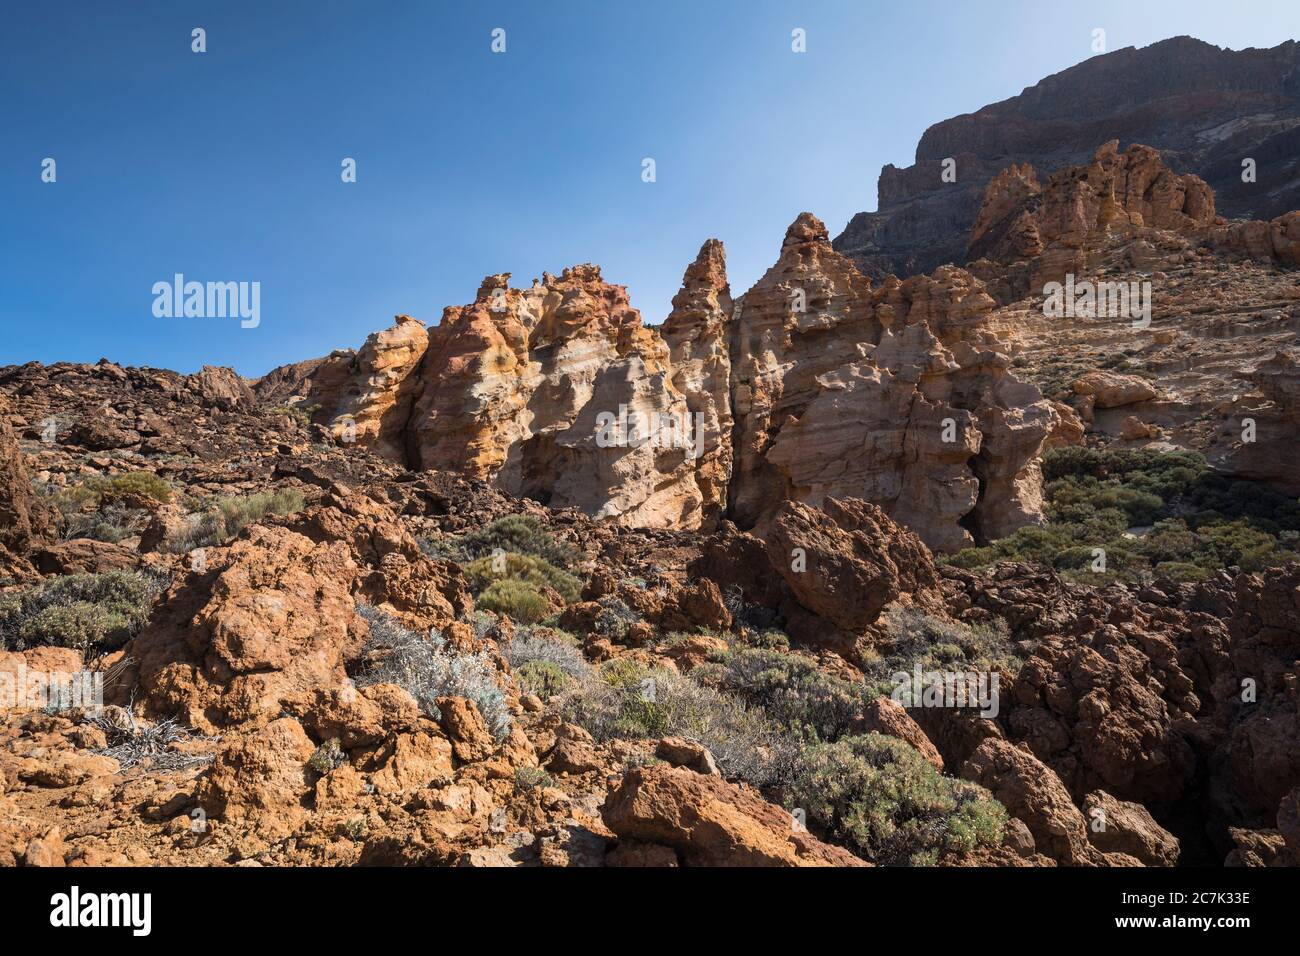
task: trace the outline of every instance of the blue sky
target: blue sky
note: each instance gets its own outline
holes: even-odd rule
[[[192,371],[202,364],[231,365],[247,376],[361,341],[401,312],[434,324],[445,306],[470,301],[484,274],[509,271],[517,285],[576,262],[597,261],[608,280],[626,285],[648,324],[662,322],[687,264],[709,236],[725,241],[733,290],[743,292],[774,261],[785,227],[805,208],[822,217],[835,235],[854,212],[876,208],[876,178],[884,162],[907,165],[926,126],[1008,96],[1091,55],[1091,30],[1104,27],[1110,50],[1186,33],[1228,47],[1269,46],[1300,35],[1300,4],[1293,2],[911,2],[610,0],[289,2],[48,2],[0,8],[0,363],[100,359]],[[151,288],[179,271],[188,279],[261,282],[261,325],[251,330],[229,319],[155,318]],[[356,158],[358,182],[340,182],[342,158]],[[191,53],[192,28],[207,30],[207,53]],[[490,32],[505,28],[507,53],[492,54]],[[57,161],[57,183],[40,182],[44,157]],[[791,53],[790,33],[806,30],[807,54]],[[657,182],[641,182],[642,158],[656,159]]]

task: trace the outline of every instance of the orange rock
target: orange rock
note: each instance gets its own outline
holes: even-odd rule
[[[285,834],[296,828],[306,816],[303,800],[311,790],[306,764],[316,749],[297,721],[287,717],[277,719],[248,735],[234,737],[223,746],[199,783],[196,796],[200,807],[210,816],[247,827],[266,834]]]
[[[995,302],[979,279],[953,266],[874,289],[849,260],[832,249],[823,223],[804,212],[788,230],[777,264],[739,300],[731,299],[721,242],[707,241],[686,271],[671,314],[660,329],[646,328],[623,288],[604,282],[596,265],[575,266],[523,289],[511,288],[508,273],[486,277],[473,304],[447,309],[422,354],[412,321],[372,338],[351,362],[351,379],[315,370],[314,397],[327,406],[346,405],[363,444],[414,467],[455,471],[516,494],[635,527],[709,530],[727,512],[744,528],[759,523],[789,497],[818,506],[827,496],[863,495],[943,551],[972,544],[971,527],[993,538],[1042,519],[1041,476],[1035,459],[1061,419],[1034,387],[1011,376],[999,336],[984,324]],[[290,370],[268,377],[268,390],[310,379]]]
[[[446,738],[430,733],[400,734],[377,755],[374,762],[376,769],[372,776],[375,787],[381,794],[398,794],[422,788],[449,780],[453,772],[452,745]]]
[[[862,634],[878,618],[884,607],[905,594],[918,601],[935,600],[938,589],[938,577],[931,553],[915,535],[893,521],[877,506],[852,498],[842,500],[830,498],[822,511],[796,502],[787,502],[772,520],[765,533],[768,557],[773,570],[781,577],[800,606],[851,637]],[[821,635],[821,643],[827,643],[828,634]]]
[[[1096,408],[1112,408],[1135,404],[1157,398],[1158,391],[1145,379],[1139,377],[1100,370],[1093,370],[1080,377],[1071,385],[1077,395],[1091,397]]]
[[[961,777],[984,786],[1015,817],[1025,823],[1032,834],[1038,851],[1065,865],[1098,864],[1101,854],[1089,845],[1085,818],[1071,800],[1068,792],[1058,776],[1029,752],[1004,740],[988,739],[979,746],[961,768]]]
[[[987,259],[1006,264],[1028,259],[1034,262],[1031,288],[1062,279],[1068,273],[1085,274],[1107,235],[1131,235],[1146,227],[1188,234],[1208,233],[1217,223],[1213,192],[1203,180],[1192,174],[1180,175],[1167,168],[1157,149],[1134,143],[1121,153],[1115,139],[1099,147],[1089,164],[1059,169],[1041,187],[1031,166],[1011,166],[989,182],[970,236],[968,259]]]
[[[324,687],[341,687],[346,676],[343,660],[359,643],[362,633],[352,631],[355,603],[350,590],[358,569],[343,543],[320,544],[287,529],[257,526],[226,549],[211,549],[208,572],[180,579],[168,592],[158,613],[131,645],[131,655],[138,659],[145,702],[155,713],[182,714],[189,725],[211,732],[217,725],[269,721],[280,713],[283,702],[296,693]]]
[[[619,838],[671,848],[686,865],[707,866],[861,866],[866,864],[846,851],[826,844],[797,827],[791,814],[764,800],[753,791],[685,769],[661,765],[631,769],[614,784],[601,811],[604,821]]]
[[[474,762],[486,759],[496,748],[496,743],[488,729],[486,722],[476,706],[466,698],[450,696],[438,698],[436,704],[440,715],[440,723],[451,743],[456,758],[463,762]]]
[[[7,400],[0,396],[0,547],[8,548],[20,554],[52,532],[52,516],[35,495],[20,446],[9,422],[9,405]]]
[[[1159,866],[1174,866],[1178,862],[1180,847],[1178,839],[1159,825],[1142,804],[1118,800],[1104,791],[1094,791],[1085,797],[1084,808],[1089,820],[1087,836],[1094,846],[1106,853],[1123,853],[1140,861],[1142,865]]]

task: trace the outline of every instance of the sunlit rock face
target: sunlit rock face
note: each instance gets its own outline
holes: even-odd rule
[[[1056,422],[1056,413],[1035,389],[1007,374],[1008,359],[996,349],[997,337],[982,325],[994,304],[981,283],[964,270],[948,267],[901,282],[892,277],[875,290],[850,261],[832,250],[823,224],[805,213],[789,229],[777,264],[744,296],[734,332],[733,403],[738,424],[731,510],[740,524],[760,524],[787,498],[818,505],[830,497],[856,496],[881,506],[890,516],[914,529],[933,549],[952,550],[973,541],[972,533],[997,534],[1040,518],[1041,476],[1034,461]]]
[[[1217,194],[1219,213],[1228,217],[1271,220],[1300,207],[1300,181],[1295,172],[1300,140],[1300,45],[1290,40],[1269,49],[1230,50],[1182,35],[1138,49],[1128,48],[1093,56],[1024,90],[1021,94],[936,123],[920,137],[912,166],[886,165],[879,174],[877,211],[854,214],[834,244],[875,281],[890,273],[904,276],[929,272],[942,263],[964,264],[968,239],[989,182],[1013,164],[1031,165],[1042,173],[1089,162],[1099,144],[1118,136],[1123,144],[1142,143],[1159,150],[1175,169],[1202,177]],[[1256,180],[1242,180],[1242,157],[1260,157]]]
[[[446,309],[441,323],[427,332],[409,317],[333,361],[347,364],[347,376],[321,375],[332,384],[315,397],[335,441],[350,441],[411,468],[453,471],[559,508],[570,507],[629,526],[675,529],[708,528],[727,516],[743,527],[758,527],[790,499],[817,505],[829,497],[859,497],[878,505],[937,549],[958,549],[979,535],[1001,534],[1040,517],[1041,481],[1035,460],[1057,417],[1034,388],[1013,378],[987,319],[994,302],[978,279],[953,267],[874,288],[849,260],[832,250],[824,224],[805,212],[790,226],[775,264],[740,300],[732,300],[722,243],[709,239],[688,268],[664,325],[647,328],[622,287],[605,282],[596,266],[580,265],[517,290],[505,274],[486,278],[472,304]]]
[[[673,300],[673,310],[660,330],[669,348],[673,387],[684,396],[691,415],[692,441],[698,440],[698,458],[691,473],[702,502],[704,522],[711,524],[726,511],[733,464],[732,432],[733,428],[730,323],[734,307],[727,278],[723,243],[711,239],[704,243],[696,260],[686,270],[681,289]]]
[[[351,363],[345,387],[338,394],[329,428],[334,438],[342,442],[354,442],[385,458],[400,461],[405,457],[404,431],[419,385],[419,378],[414,374],[419,367],[428,345],[429,335],[421,322],[405,315],[396,316],[395,326],[370,335]]]

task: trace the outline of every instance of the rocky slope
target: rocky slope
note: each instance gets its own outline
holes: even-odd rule
[[[29,577],[0,585],[0,630],[15,621],[5,603],[68,576],[32,570],[40,554],[54,552],[86,573],[157,581],[146,619],[124,641],[54,646],[65,625],[5,634],[0,673],[45,674],[88,667],[105,676],[105,709],[10,707],[0,727],[0,862],[33,865],[429,864],[474,866],[853,865],[899,862],[1125,866],[1204,862],[1275,866],[1295,862],[1300,769],[1295,661],[1300,649],[1300,584],[1294,567],[1271,577],[1226,570],[1200,584],[1090,587],[1020,564],[980,573],[936,565],[926,545],[873,504],[850,498],[783,502],[754,534],[723,520],[714,533],[634,529],[512,496],[479,480],[406,470],[279,409],[251,409],[173,376],[101,365],[10,368],[0,378],[15,439],[5,442],[5,500],[65,508],[53,525],[5,548]],[[569,569],[580,588],[553,601],[547,623],[495,603],[484,585],[495,551],[476,563],[458,550],[486,528]],[[892,670],[932,665],[941,646],[951,667],[990,668],[1002,678],[998,713],[896,700],[869,690]],[[892,836],[851,827],[817,774],[859,772],[858,752],[888,768],[887,778],[962,794],[953,805],[905,790]],[[270,490],[297,492],[299,504],[197,545],[183,531],[208,501]],[[82,501],[74,490],[147,470],[178,495],[119,479],[114,500]],[[67,537],[75,519],[92,507],[126,533],[112,541]],[[108,405],[139,437],[105,454],[93,429]],[[979,808],[971,842],[951,836],[953,806]],[[52,392],[67,426],[41,440]],[[512,514],[532,521],[525,538],[499,529]],[[820,741],[789,737],[811,720]]]
[[[406,316],[353,352],[276,371],[257,385],[264,402],[286,402],[309,410],[340,444],[355,444],[408,467],[455,471],[524,497],[635,527],[710,530],[723,517],[748,530],[762,527],[787,499],[818,505],[828,497],[858,496],[879,505],[942,553],[997,539],[1042,520],[1041,453],[1091,436],[1142,445],[1153,440],[1206,453],[1224,471],[1291,490],[1300,480],[1283,451],[1293,414],[1288,375],[1295,288],[1289,271],[1300,258],[1300,215],[1230,223],[1217,215],[1214,192],[1197,175],[1175,173],[1151,147],[1110,142],[1093,151],[1088,163],[1052,171],[1012,165],[990,181],[967,242],[970,266],[873,284],[832,247],[823,224],[806,212],[790,226],[774,266],[740,297],[729,290],[722,244],[710,239],[690,266],[664,326],[645,328],[622,287],[607,283],[594,266],[578,266],[519,291],[503,276],[487,277],[474,304],[449,310],[430,333]],[[1108,315],[1047,316],[1041,293],[1068,278],[1149,290],[1142,328]],[[1248,420],[1260,441],[1233,439]],[[1241,270],[1269,277],[1264,282],[1232,279]]]
[[[878,212],[856,214],[834,244],[872,278],[929,272],[943,263],[965,263],[966,240],[979,213],[986,184],[1008,167],[1025,162],[1045,171],[1087,162],[1099,144],[1117,138],[1123,146],[1141,142],[1159,150],[1173,168],[1199,175],[1217,194],[1220,212],[1227,217],[1270,220],[1300,206],[1300,46],[1292,40],[1271,49],[1227,50],[1187,37],[1175,37],[1141,49],[1127,48],[1099,55],[1045,79],[1015,97],[931,126],[920,139],[914,165],[902,169],[889,165],[879,175]],[[956,161],[956,182],[943,181],[943,161],[950,158]],[[1255,160],[1255,181],[1242,182],[1243,160]]]

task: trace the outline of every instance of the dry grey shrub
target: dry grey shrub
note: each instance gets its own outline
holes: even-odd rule
[[[578,680],[584,680],[591,674],[591,668],[575,641],[567,640],[559,633],[547,628],[525,626],[517,628],[511,640],[503,646],[502,651],[514,671],[527,663],[542,662],[552,664],[569,676]]]
[[[396,684],[412,695],[426,713],[436,718],[440,716],[436,704],[437,697],[461,696],[474,702],[495,738],[502,741],[509,733],[511,722],[504,691],[498,683],[498,669],[485,654],[462,652],[451,646],[437,630],[431,630],[427,636],[407,629],[377,607],[361,604],[356,611],[370,625],[370,637],[363,650],[363,656],[370,662],[355,679],[356,686],[363,687],[386,683]]]
[[[127,770],[147,760],[151,769],[176,770],[209,763],[213,758],[213,754],[191,754],[175,749],[175,745],[216,738],[205,737],[173,718],[166,718],[153,723],[138,723],[130,712],[115,707],[113,717],[103,715],[88,717],[87,722],[102,729],[106,734],[108,746],[94,752],[118,760],[121,770]],[[124,723],[121,717],[123,712],[126,716]]]
[[[673,735],[697,742],[710,749],[721,772],[728,778],[745,780],[759,787],[774,784],[787,777],[796,754],[795,742],[781,729],[767,720],[761,709],[747,707],[742,701],[667,670],[646,670],[615,659],[566,701],[567,717],[589,731],[597,740],[654,738]]]

